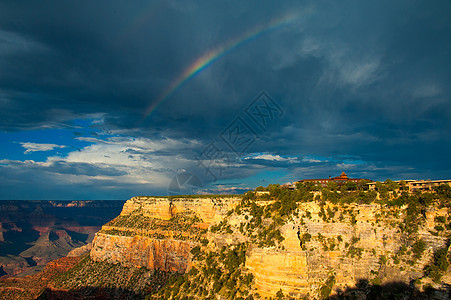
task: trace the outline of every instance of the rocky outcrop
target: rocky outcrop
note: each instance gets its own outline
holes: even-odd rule
[[[220,221],[229,209],[234,208],[239,201],[240,197],[228,197],[222,198],[208,197],[190,198],[134,197],[126,202],[120,215],[115,219],[102,227],[101,231],[97,233],[92,243],[91,258],[95,261],[104,261],[112,263],[119,263],[124,266],[138,266],[165,271],[184,273],[190,264],[189,253],[191,249],[198,241],[212,222]]]
[[[111,263],[119,263],[123,266],[128,267],[145,267],[149,269],[156,269],[164,271],[168,271],[184,273],[189,265],[189,253],[193,245],[193,242],[168,239],[156,239],[140,236],[117,236],[99,233],[96,237],[93,243],[94,247],[91,251],[91,258],[96,261],[105,261]]]
[[[175,214],[187,211],[193,212],[202,219],[205,223],[209,224],[220,221],[227,212],[229,210],[235,207],[241,198],[239,197],[202,197],[178,198],[156,197],[144,197],[142,196],[133,198],[125,202],[121,215],[139,214],[146,217],[167,220],[171,219]]]
[[[328,278],[334,278],[334,290],[352,287],[361,279],[380,284],[393,281],[409,283],[423,276],[425,267],[430,264],[436,250],[447,245],[447,232],[435,232],[438,216],[448,217],[448,209],[430,207],[424,214],[425,221],[414,233],[406,233],[402,229],[407,207],[384,207],[378,204],[361,205],[353,204],[337,205],[315,201],[298,203],[295,212],[278,227],[283,238],[276,246],[257,243],[252,236],[256,228],[247,226],[252,218],[249,213],[243,210],[235,209],[240,201],[240,197],[208,198],[173,198],[135,197],[126,202],[120,216],[104,226],[94,239],[90,255],[93,260],[120,264],[124,266],[140,267],[185,273],[192,265],[190,250],[197,245],[215,252],[223,246],[248,242],[245,267],[254,277],[254,286],[262,297],[273,297],[281,289],[286,296],[299,297],[317,294]],[[421,241],[421,251],[415,255],[412,244]],[[261,208],[270,205],[271,201],[256,201]],[[270,221],[264,218],[261,228],[269,227]],[[448,273],[441,280],[447,284],[451,284]],[[431,279],[423,279],[423,284],[432,283]],[[211,230],[213,225],[222,229]],[[404,244],[409,250],[402,249]]]
[[[317,202],[302,203],[299,208],[300,217],[295,217],[280,228],[284,238],[280,249],[251,247],[248,252],[246,267],[254,274],[256,286],[262,296],[272,297],[281,289],[287,295],[298,297],[310,294],[321,287],[329,276],[335,276],[335,284],[334,288],[344,290],[349,287],[353,287],[360,280],[377,281],[378,283],[403,282],[407,284],[423,275],[425,266],[431,262],[434,251],[446,245],[447,240],[445,236],[434,235],[426,229],[435,226],[434,220],[435,216],[444,214],[444,209],[430,210],[426,226],[411,236],[401,232],[398,226],[393,226],[389,223],[402,220],[393,214],[388,218],[377,217],[382,211],[381,205],[351,205],[346,208],[348,212],[352,210],[354,221],[332,217],[326,221],[319,216],[321,207]],[[399,254],[402,245],[406,245],[409,238],[425,241],[425,250],[417,260],[412,260],[412,255]],[[304,233],[311,236],[310,240],[301,242],[300,238]],[[336,209],[335,216],[342,214],[342,209]],[[305,217],[305,212],[310,212],[311,218]]]
[[[67,257],[79,257],[84,255],[90,252],[92,247],[92,244],[90,243],[83,246],[79,247],[78,247],[70,251],[67,255]]]
[[[19,256],[14,256],[10,255],[6,257],[0,257],[0,265],[3,271],[4,272],[8,275],[15,275],[20,273],[26,270],[30,267],[30,265],[26,258]]]

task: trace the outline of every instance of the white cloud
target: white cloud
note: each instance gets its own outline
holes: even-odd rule
[[[317,159],[313,158],[305,157],[301,160],[305,162],[316,163],[327,162],[327,160],[322,161],[322,160]]]
[[[67,147],[63,145],[51,144],[33,143],[27,142],[23,142],[25,143],[19,143],[27,150],[23,153],[27,154],[32,152],[45,151],[49,151],[53,150],[57,148],[63,148]]]
[[[7,169],[16,171],[20,169],[25,168],[29,174],[44,174],[48,180],[49,186],[60,187],[69,187],[75,185],[85,186],[105,194],[114,195],[114,191],[122,194],[126,190],[134,189],[134,193],[152,194],[156,193],[161,194],[165,192],[174,176],[182,171],[187,170],[200,177],[204,176],[207,182],[211,179],[203,168],[199,166],[199,162],[195,153],[200,143],[196,140],[163,138],[158,139],[138,138],[123,136],[114,136],[103,139],[93,138],[77,138],[92,144],[83,148],[71,150],[68,154],[51,155],[44,161],[0,160],[0,166]],[[22,143],[23,147],[29,152],[38,151],[49,151],[63,146],[52,144]],[[225,172],[231,168],[242,167],[239,163],[222,161],[221,166]],[[224,178],[231,175],[221,173]],[[209,161],[204,161],[205,165],[209,165]],[[216,167],[218,167],[218,161],[214,161]],[[227,190],[216,190],[221,193]]]
[[[183,140],[185,139],[178,140],[169,138],[165,138],[158,140],[154,140],[147,138],[135,138],[120,136],[114,136],[116,137],[111,137],[106,140],[101,139],[92,137],[80,137],[75,139],[88,142],[98,145],[108,145],[113,148],[120,148],[124,151],[131,150],[139,151],[142,153],[149,153],[157,151],[168,150],[189,149],[193,149],[200,144],[195,140]]]
[[[338,169],[348,170],[358,168],[359,170],[359,167],[355,164],[343,163],[336,164],[336,166]]]
[[[126,175],[115,176],[111,180],[116,180],[122,183],[139,184],[146,184],[157,187],[167,186],[174,175],[181,169],[189,169],[198,162],[185,157],[186,153],[181,152],[192,149],[198,142],[194,140],[177,140],[165,138],[158,140],[153,140],[145,138],[117,137],[111,137],[106,140],[91,138],[80,138],[78,139],[95,143],[79,150],[70,152],[64,157],[55,156],[47,158],[49,163],[58,161],[62,161],[73,164],[85,163],[94,165],[98,167],[112,168]]]
[[[49,185],[64,186],[78,185],[91,187],[99,184],[99,190],[113,189],[106,193],[114,193],[113,190],[120,192],[128,187],[134,187],[146,191],[163,191],[180,169],[189,170],[198,163],[194,159],[186,158],[187,154],[183,149],[190,151],[190,149],[199,142],[195,141],[167,139],[153,140],[142,138],[137,139],[129,137],[111,137],[105,140],[95,139],[88,139],[93,144],[70,152],[66,155],[56,155],[47,157],[47,161],[38,161],[0,160],[0,166],[16,170],[26,167],[29,173],[44,174],[49,178]],[[53,144],[21,143],[28,153],[38,151],[48,151],[65,147],[60,145]]]
[[[299,160],[295,157],[283,157],[279,155],[267,154],[255,154],[257,155],[253,155],[243,158],[247,160],[254,159],[258,159],[271,161],[286,162],[296,162]]]

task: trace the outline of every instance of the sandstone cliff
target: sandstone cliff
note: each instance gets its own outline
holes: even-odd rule
[[[200,198],[172,198],[136,197],[126,201],[120,216],[103,226],[101,231],[97,233],[92,243],[91,258],[95,261],[104,261],[112,263],[119,263],[124,266],[141,266],[151,269],[184,273],[190,263],[189,252],[204,236],[211,223],[221,220],[229,210],[236,206],[240,199],[239,197],[212,198],[208,197]]]
[[[174,290],[180,294],[183,289],[199,298],[210,296],[230,298],[250,295],[273,298],[278,292],[294,297],[307,296],[317,298],[352,287],[360,280],[366,280],[374,284],[394,282],[414,283],[421,291],[427,284],[439,288],[451,283],[451,277],[446,269],[437,278],[432,266],[439,250],[445,249],[447,255],[449,248],[449,206],[434,202],[416,211],[414,204],[392,205],[377,203],[364,204],[321,201],[314,201],[307,195],[304,200],[282,200],[273,197],[267,200],[260,200],[252,195],[248,197],[207,197],[175,198],[135,197],[126,202],[120,216],[103,226],[94,239],[90,256],[95,261],[103,261],[129,266],[184,273],[188,272],[185,283],[175,283],[164,291],[166,297],[175,297]]]
[[[354,286],[356,282],[363,279],[380,283],[396,281],[408,283],[412,280],[422,277],[424,268],[430,261],[434,251],[446,245],[447,238],[442,236],[435,236],[429,232],[430,226],[435,227],[434,222],[418,231],[414,239],[422,239],[425,243],[425,249],[421,256],[413,263],[406,263],[412,260],[412,255],[397,256],[401,245],[407,245],[409,237],[396,226],[391,226],[389,222],[400,222],[396,215],[400,212],[390,210],[386,211],[392,213],[390,217],[379,218],[375,216],[385,211],[380,205],[349,205],[346,209],[356,220],[352,222],[348,216],[340,221],[339,217],[344,211],[333,204],[327,207],[338,208],[330,218],[325,221],[319,216],[321,208],[318,202],[302,203],[299,207],[300,217],[295,217],[280,228],[284,239],[279,248],[250,248],[245,266],[255,275],[255,284],[261,295],[266,296],[274,296],[280,288],[286,294],[298,297],[311,293],[322,286],[331,273],[336,278],[334,289],[344,289]],[[311,238],[302,243],[299,238],[307,234]],[[304,212],[311,212],[311,218],[306,217]],[[432,216],[441,211],[430,211]]]

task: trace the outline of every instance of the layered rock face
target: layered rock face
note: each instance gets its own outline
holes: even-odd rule
[[[407,283],[423,277],[425,268],[433,259],[435,251],[447,245],[448,230],[437,232],[441,217],[448,218],[448,209],[431,206],[423,213],[425,221],[413,232],[406,232],[403,228],[407,207],[385,207],[378,204],[363,205],[351,204],[333,204],[315,201],[297,203],[293,214],[281,223],[271,220],[271,211],[267,212],[268,217],[260,216],[262,223],[258,228],[250,224],[255,217],[249,208],[237,207],[241,200],[239,197],[209,198],[174,198],[135,197],[126,202],[120,216],[107,224],[97,233],[92,245],[91,258],[96,261],[105,261],[126,266],[135,266],[185,273],[193,264],[200,268],[203,262],[194,262],[189,250],[198,245],[206,251],[218,251],[221,247],[241,243],[247,243],[245,269],[254,276],[253,284],[262,297],[273,297],[281,289],[285,295],[296,297],[317,294],[329,278],[333,278],[333,291],[353,286],[361,279],[380,284],[397,281]],[[280,242],[275,244],[260,241],[262,233],[271,224],[279,224],[275,227],[281,234]],[[262,211],[274,201],[258,201],[251,205]],[[441,283],[451,284],[449,273],[445,273]],[[422,283],[433,283],[427,277]]]
[[[188,266],[188,257],[193,243],[189,242],[170,239],[153,239],[148,237],[138,236],[131,237],[125,236],[116,236],[104,234],[98,234],[93,243],[94,247],[91,251],[91,257],[96,261],[119,262],[122,266],[131,267],[145,267],[149,269],[158,269],[160,270],[184,273]]]
[[[121,215],[139,214],[143,216],[148,217],[165,220],[171,219],[175,214],[185,212],[187,211],[192,212],[201,217],[204,222],[208,224],[215,222],[221,221],[223,217],[230,209],[235,207],[241,198],[239,197],[203,197],[177,198],[155,197],[147,197],[141,196],[132,198],[125,203],[121,213]]]
[[[280,249],[268,248],[250,248],[246,262],[246,267],[254,274],[256,286],[262,296],[272,297],[281,289],[286,294],[297,297],[309,294],[321,287],[327,278],[331,275],[335,277],[335,284],[334,288],[344,290],[349,287],[353,287],[360,280],[376,280],[381,283],[394,282],[402,282],[406,284],[422,276],[424,267],[431,261],[434,251],[446,245],[447,237],[433,235],[434,227],[437,223],[433,221],[436,216],[446,214],[446,209],[431,209],[428,214],[426,225],[414,235],[416,239],[424,241],[426,247],[420,258],[412,265],[408,262],[412,256],[404,255],[404,262],[398,253],[402,245],[407,245],[408,236],[400,231],[398,227],[389,224],[401,221],[400,215],[403,210],[393,210],[391,216],[378,216],[382,210],[380,205],[351,205],[346,208],[348,212],[352,210],[353,221],[349,220],[349,216],[340,221],[338,216],[342,213],[341,209],[336,211],[333,216],[326,221],[319,216],[321,207],[318,202],[300,203],[300,217],[296,217],[280,228],[284,238]],[[304,241],[302,247],[300,238],[305,234],[311,235],[310,241]],[[310,212],[311,218],[306,217],[304,212]]]
[[[112,263],[119,263],[124,266],[138,266],[165,271],[184,273],[190,264],[189,256],[191,248],[196,245],[206,232],[211,223],[222,219],[228,210],[235,206],[241,198],[235,197],[221,198],[180,198],[134,197],[126,202],[120,216],[103,226],[101,231],[97,233],[92,243],[91,258],[96,261],[106,261]]]

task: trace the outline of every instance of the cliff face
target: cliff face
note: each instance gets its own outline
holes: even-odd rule
[[[128,267],[145,267],[149,269],[158,269],[160,270],[184,273],[188,266],[189,253],[194,243],[187,241],[182,241],[171,239],[156,239],[140,236],[128,237],[130,236],[118,236],[100,233],[96,237],[93,243],[94,247],[91,251],[91,258],[97,261],[104,261],[112,263],[119,263],[123,266]]]
[[[336,211],[332,217],[326,221],[319,216],[321,207],[318,202],[302,203],[299,208],[302,216],[304,212],[311,212],[311,218],[303,217],[296,217],[281,227],[282,236],[286,239],[281,243],[282,249],[266,248],[250,248],[245,266],[255,275],[255,285],[262,296],[274,296],[280,288],[286,294],[297,297],[311,293],[321,287],[330,275],[335,276],[335,289],[345,289],[353,286],[360,280],[376,281],[380,283],[395,282],[403,282],[407,284],[412,280],[422,277],[424,267],[430,262],[435,250],[445,246],[447,238],[442,236],[435,236],[431,232],[436,224],[433,220],[435,216],[446,214],[446,209],[431,209],[428,214],[429,222],[414,235],[416,240],[422,240],[425,244],[424,253],[412,264],[412,255],[396,256],[402,245],[408,245],[408,235],[400,231],[399,227],[390,225],[391,221],[396,223],[402,220],[400,215],[403,210],[392,211],[390,217],[376,217],[382,212],[381,205],[356,205],[348,206],[346,210],[353,210],[353,221],[344,218],[340,221],[338,216],[342,213],[341,209]],[[304,241],[301,247],[301,240],[304,233],[311,236],[310,241]]]
[[[434,253],[439,249],[447,246],[448,229],[437,230],[443,220],[448,220],[449,212],[447,207],[439,208],[433,205],[415,217],[424,221],[411,221],[411,215],[407,206],[387,207],[377,204],[362,205],[352,204],[335,204],[313,201],[297,203],[291,215],[282,219],[272,206],[274,201],[256,201],[246,206],[240,197],[208,198],[180,198],[176,199],[145,197],[135,197],[126,202],[120,216],[105,225],[94,239],[90,256],[93,260],[119,263],[123,266],[141,266],[151,269],[184,273],[194,266],[208,271],[208,264],[199,259],[195,260],[191,251],[198,244],[201,251],[217,252],[224,246],[247,244],[244,271],[253,274],[253,285],[260,296],[273,297],[281,289],[285,295],[295,296],[318,295],[328,281],[333,283],[332,291],[355,286],[356,282],[362,279],[379,284],[396,281],[408,283],[422,277],[422,284],[433,283],[431,279],[425,277],[425,268],[434,258]],[[451,284],[450,272],[445,272],[441,282]],[[417,226],[414,230],[407,226],[408,221]]]
[[[206,230],[211,223],[222,219],[228,210],[235,206],[241,198],[231,197],[223,199],[215,198],[194,198],[176,199],[145,197],[136,197],[126,201],[120,216],[103,226],[101,231],[97,233],[92,243],[91,258],[95,261],[104,261],[112,263],[119,263],[124,266],[138,266],[165,271],[184,273],[190,264],[190,251],[192,247],[198,244],[199,240],[205,236]]]
[[[235,207],[241,198],[239,197],[210,197],[188,198],[176,198],[154,197],[135,197],[125,202],[121,215],[125,215],[138,214],[147,217],[164,220],[168,220],[176,214],[189,211],[194,213],[198,216],[201,216],[203,221],[208,224],[222,220],[223,216],[232,208]]]

